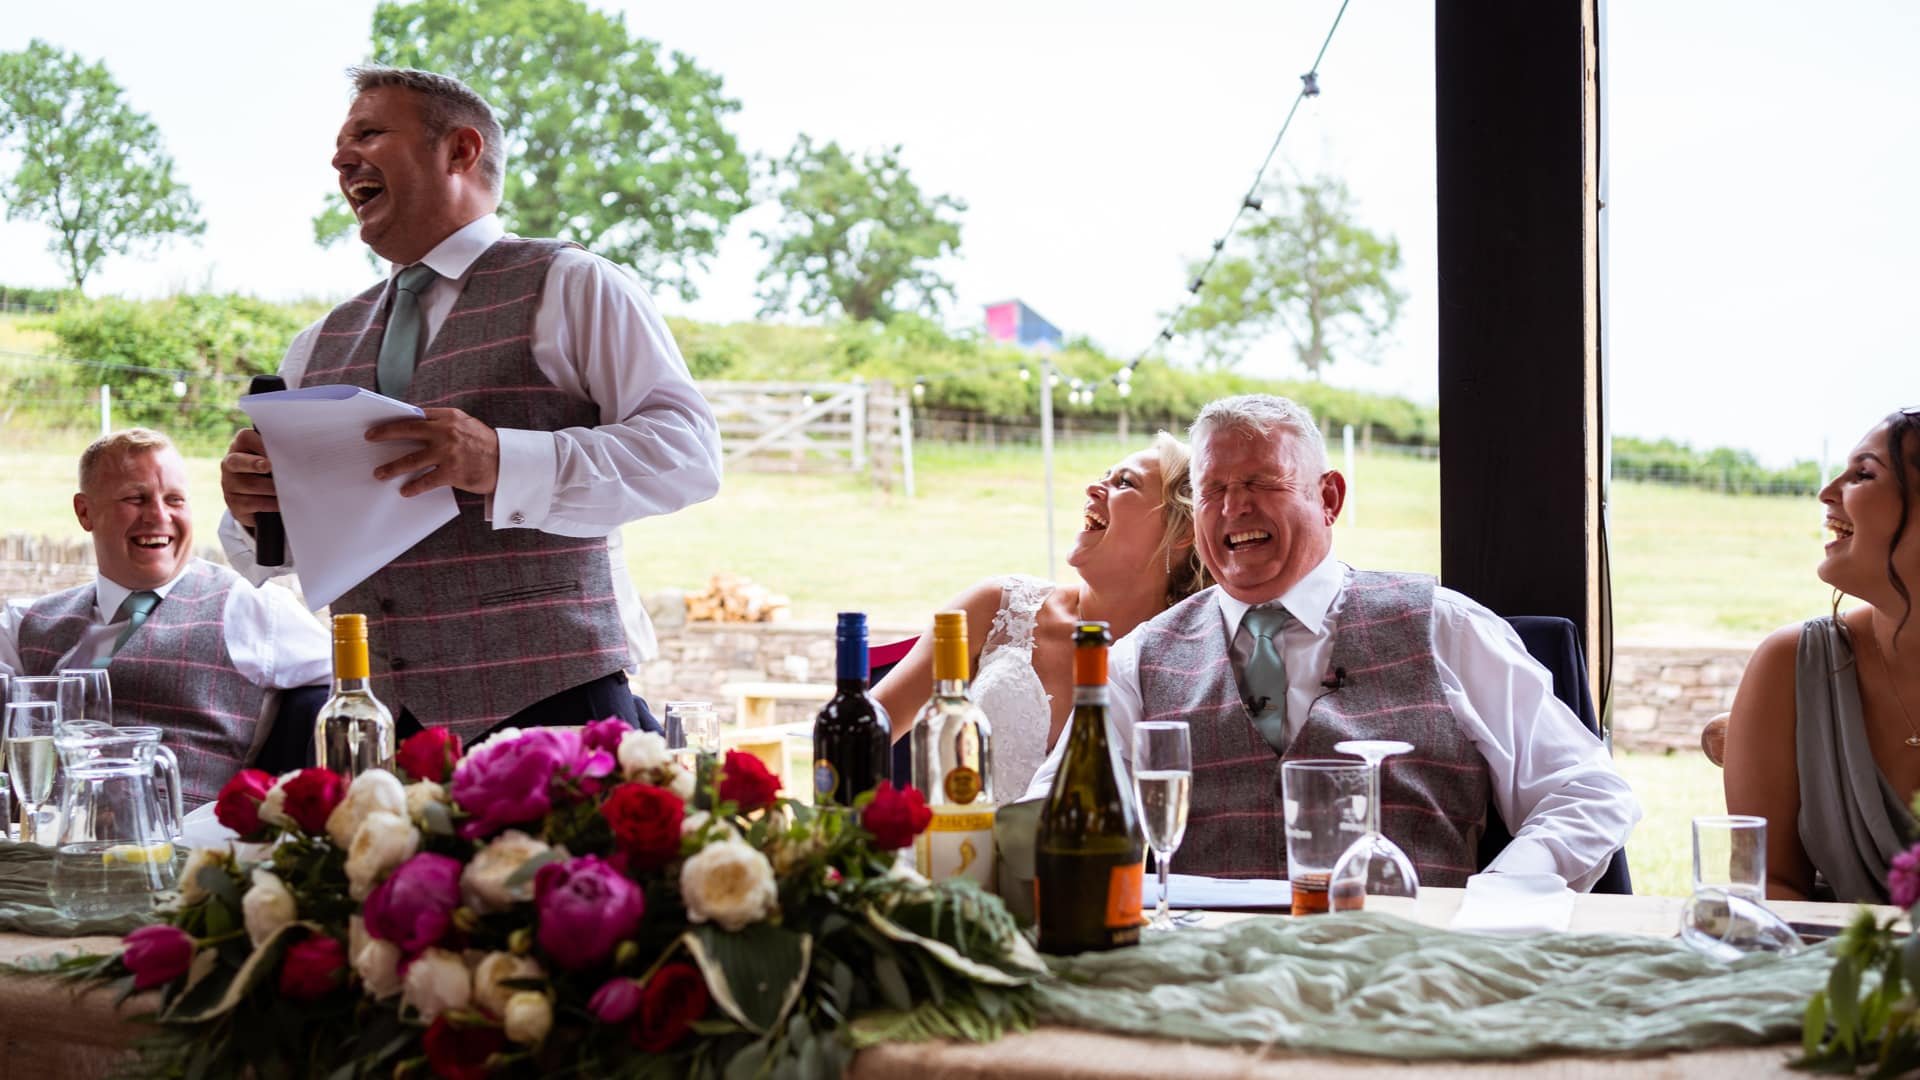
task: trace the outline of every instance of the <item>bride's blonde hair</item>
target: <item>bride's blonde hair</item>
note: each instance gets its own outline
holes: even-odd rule
[[[1169,607],[1207,587],[1211,582],[1206,569],[1201,562],[1195,536],[1195,509],[1191,473],[1191,448],[1163,429],[1156,434],[1151,445],[1159,463],[1163,486],[1164,529],[1159,551],[1168,574],[1166,602]]]

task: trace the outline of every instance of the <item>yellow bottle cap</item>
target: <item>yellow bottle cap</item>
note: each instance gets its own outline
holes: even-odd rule
[[[357,613],[335,614],[332,618],[334,673],[335,679],[365,679],[369,677],[368,635],[365,615]]]
[[[966,619],[964,611],[942,611],[935,614],[933,671],[935,680],[954,680],[965,681],[969,676],[969,656]]]

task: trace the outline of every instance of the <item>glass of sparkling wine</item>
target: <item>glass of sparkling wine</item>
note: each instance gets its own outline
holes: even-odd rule
[[[60,669],[58,677],[78,679],[83,684],[82,711],[66,717],[65,720],[86,719],[100,722],[111,726],[113,722],[112,697],[107,669],[102,668]]]
[[[85,718],[85,685],[81,679],[64,674],[49,676],[15,676],[10,682],[8,702],[47,702],[55,704],[58,723]]]
[[[1181,721],[1150,721],[1137,724],[1134,730],[1133,771],[1140,814],[1148,845],[1155,855],[1159,881],[1159,900],[1149,928],[1155,930],[1174,930],[1176,926],[1169,914],[1168,887],[1171,857],[1182,841],[1187,821],[1192,773],[1192,763],[1188,723]]]
[[[50,843],[53,838],[36,833],[40,808],[53,796],[57,767],[54,736],[60,717],[59,704],[53,701],[13,701],[6,704],[4,735],[7,771],[21,807],[21,838],[23,842]]]

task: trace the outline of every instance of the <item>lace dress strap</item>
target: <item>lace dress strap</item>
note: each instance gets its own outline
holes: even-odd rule
[[[1056,587],[1050,581],[1014,574],[1004,579],[1001,604],[981,649],[982,663],[989,653],[1003,648],[1014,649],[1030,656],[1039,611]]]

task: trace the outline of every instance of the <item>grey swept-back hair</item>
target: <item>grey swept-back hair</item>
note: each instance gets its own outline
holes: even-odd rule
[[[1266,394],[1247,394],[1215,400],[1203,408],[1189,430],[1189,442],[1192,448],[1194,473],[1199,474],[1205,439],[1216,431],[1231,431],[1264,438],[1276,429],[1286,429],[1304,443],[1308,462],[1319,474],[1328,470],[1324,438],[1310,411],[1288,398]]]
[[[480,132],[484,145],[478,167],[481,177],[497,200],[502,195],[504,180],[504,132],[490,105],[476,92],[456,78],[423,70],[366,65],[347,69],[357,95],[382,87],[401,87],[419,94],[422,118],[428,137],[437,141],[460,127],[471,127]]]

